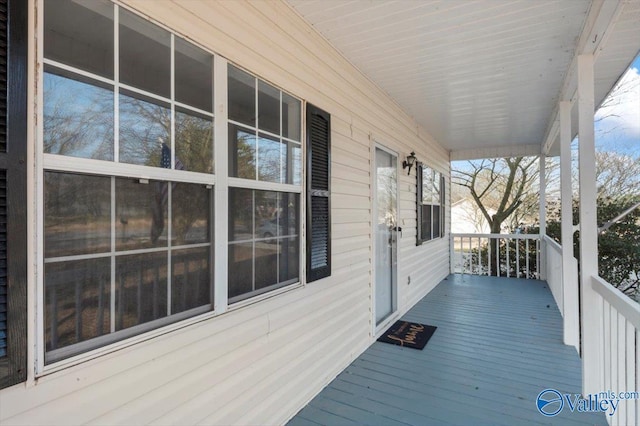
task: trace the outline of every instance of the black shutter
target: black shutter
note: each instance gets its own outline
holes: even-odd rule
[[[26,312],[27,308],[26,291],[26,225],[26,159],[27,139],[26,135],[27,103],[27,39],[28,33],[27,0],[0,0],[0,389],[26,380]]]
[[[331,211],[330,192],[330,142],[331,136],[330,115],[314,106],[307,103],[306,119],[307,165],[307,206],[306,261],[306,272],[307,282],[311,282],[331,275],[331,222],[330,215]]]
[[[423,241],[423,212],[422,199],[423,181],[422,177],[423,171],[423,166],[421,162],[416,162],[416,245],[422,245]]]
[[[445,236],[445,200],[446,202],[445,195],[445,179],[444,175],[441,175],[441,182],[440,189],[441,187],[440,198],[440,236],[443,237]]]

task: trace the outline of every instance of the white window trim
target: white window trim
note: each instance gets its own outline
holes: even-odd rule
[[[445,189],[446,181],[445,174],[433,167],[423,164],[421,164],[422,170],[426,168],[431,170],[433,174],[432,179],[438,174],[440,190],[438,194],[440,200],[438,204],[431,203],[423,204],[421,199],[417,199],[417,208],[421,208],[424,206],[431,206],[431,219],[430,223],[431,233],[431,238],[427,239],[422,239],[421,236],[422,226],[421,221],[416,221],[417,240],[419,240],[418,246],[428,244],[434,241],[439,241],[445,237],[445,227],[443,219],[445,218],[445,207],[446,203],[442,194]],[[433,215],[433,206],[438,206],[440,209],[440,217],[439,222],[440,224],[439,237],[433,237],[434,226]],[[423,177],[420,175],[420,184],[423,185]],[[418,193],[422,193],[422,189],[417,191],[416,198]]]

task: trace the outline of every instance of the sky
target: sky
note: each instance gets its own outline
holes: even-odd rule
[[[612,151],[640,158],[640,54],[633,62],[630,67],[620,80],[618,84],[609,95],[595,115],[595,128],[596,146],[598,150]]]

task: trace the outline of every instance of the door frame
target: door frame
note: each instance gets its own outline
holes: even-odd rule
[[[376,240],[377,202],[377,181],[376,150],[378,149],[396,157],[396,224],[399,225],[400,221],[400,201],[399,197],[400,171],[399,153],[391,149],[376,140],[372,138],[371,151],[370,150],[371,176],[371,201],[372,205],[371,216],[371,261],[372,265],[371,270],[371,275],[370,298],[371,303],[370,307],[371,336],[377,339],[388,327],[393,322],[399,317],[398,302],[398,272],[400,264],[399,236],[396,236],[396,266],[395,271],[392,271],[394,278],[392,285],[392,310],[391,314],[376,326],[376,273],[375,260],[377,244]]]

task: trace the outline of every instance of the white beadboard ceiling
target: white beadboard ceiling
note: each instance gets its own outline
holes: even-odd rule
[[[542,146],[555,118],[555,109],[568,74],[592,5],[591,0],[404,0],[394,1],[372,0],[288,0],[295,10],[314,27],[353,64],[393,98],[447,149],[459,152],[508,147]],[[596,103],[600,102],[640,50],[640,0],[627,0],[619,4],[613,28],[607,35],[607,43],[601,45],[596,64]]]

